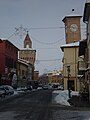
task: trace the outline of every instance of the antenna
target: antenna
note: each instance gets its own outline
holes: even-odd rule
[[[27,31],[28,33],[27,28],[24,28],[21,24],[20,27],[16,28],[15,29],[15,35],[21,36],[19,37],[22,38],[22,36],[26,35]]]

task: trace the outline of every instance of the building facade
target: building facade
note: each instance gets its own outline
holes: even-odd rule
[[[11,79],[8,79],[8,74],[13,72],[17,72],[17,67],[18,55],[18,51],[19,49],[9,41],[7,40],[1,40],[0,45],[0,72],[1,76],[4,76],[1,78],[5,78],[3,79],[5,80],[2,79],[1,81],[1,85],[3,81],[4,82],[7,84],[11,84]]]
[[[80,85],[78,77],[77,78],[78,72],[78,68],[77,70],[78,62],[78,54],[79,46],[79,42],[74,42],[76,43],[72,43],[66,44],[61,46],[62,51],[64,52],[63,59],[63,69],[64,83],[64,89],[69,89],[69,88],[73,90],[78,91],[80,90]]]
[[[38,81],[39,79],[39,71],[34,71],[34,80]]]
[[[65,16],[63,20],[62,21],[64,22],[65,26],[66,43],[65,45],[61,45],[61,48],[64,54],[63,57],[63,66],[64,82],[64,89],[69,89],[69,88],[73,90],[79,91],[80,89],[80,85],[77,75],[78,77],[78,72],[77,68],[78,64],[78,54],[79,46],[79,42],[81,39],[81,35],[80,22],[81,16],[74,13],[74,12],[73,10],[71,15],[69,15]]]
[[[54,71],[56,72],[48,73],[48,83],[51,84],[56,84],[63,85],[63,76],[61,72],[59,71]]]
[[[87,27],[86,32],[87,30],[86,43],[86,47],[84,52],[82,53],[85,54],[84,56],[84,60],[86,65],[85,77],[84,75],[85,80],[84,80],[86,84],[85,85],[85,89],[88,91],[89,95],[89,101],[90,99],[90,1],[88,0],[87,0],[84,7],[83,21],[86,25],[86,29]],[[88,57],[85,56],[86,54],[87,56]],[[84,47],[84,44],[83,45]],[[86,89],[86,87],[87,87],[87,88]]]
[[[23,87],[27,86],[28,80],[29,77],[29,80],[32,80],[32,65],[27,61],[22,59],[18,59],[17,68],[17,73],[18,77],[17,86],[22,87]]]

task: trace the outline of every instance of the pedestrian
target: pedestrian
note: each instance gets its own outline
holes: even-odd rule
[[[12,87],[15,89],[17,89],[17,77],[16,73],[14,73],[12,79]]]
[[[69,87],[68,91],[68,95],[70,99],[71,97],[71,89]]]

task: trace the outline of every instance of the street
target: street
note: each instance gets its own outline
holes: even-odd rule
[[[68,107],[56,104],[57,103],[52,102],[53,97],[52,94],[52,90],[39,90],[37,91],[33,91],[27,92],[23,94],[15,96],[8,98],[1,98],[3,99],[2,101],[0,97],[0,120],[43,120],[41,119],[46,120],[90,120],[90,108],[89,110],[85,109],[79,108]]]

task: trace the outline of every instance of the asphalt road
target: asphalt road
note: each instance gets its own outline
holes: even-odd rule
[[[37,91],[27,92],[18,96],[11,97],[9,98],[1,99],[0,102],[0,120],[90,120],[90,110],[85,110],[81,108],[66,107],[66,106],[59,105],[55,103],[52,103],[53,96],[52,95],[52,90],[41,90]]]
[[[51,90],[47,91],[48,90],[38,90],[40,91],[28,92],[25,94],[18,96],[9,98],[5,100],[0,101],[3,103],[0,103],[0,120],[43,120],[41,119],[45,120],[48,120],[49,116],[50,115],[48,111],[50,109],[48,109],[49,107],[48,106],[51,102],[52,92]]]

